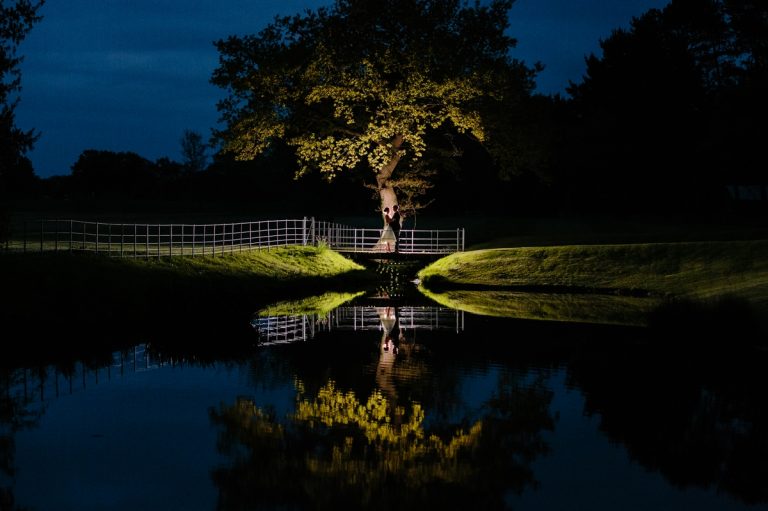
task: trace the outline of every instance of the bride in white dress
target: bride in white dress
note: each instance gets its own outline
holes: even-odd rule
[[[391,221],[390,211],[388,207],[385,207],[383,211],[384,227],[381,236],[374,249],[374,251],[381,252],[391,252],[394,250],[396,242],[396,237],[392,226],[390,225]]]

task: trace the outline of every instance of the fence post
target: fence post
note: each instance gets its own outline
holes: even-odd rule
[[[304,216],[302,222],[302,236],[303,246],[307,246],[307,220],[306,216]]]
[[[69,251],[72,252],[73,238],[73,222],[70,218],[70,224],[69,235],[70,233],[69,240]]]
[[[56,252],[58,251],[58,247],[59,229],[59,221],[55,219],[55,237],[54,248]]]
[[[313,246],[317,245],[315,233],[315,218],[311,216],[311,228],[310,233]]]
[[[169,256],[173,256],[173,224],[169,224]]]
[[[43,252],[44,232],[44,222],[42,219],[40,222],[40,252]]]
[[[121,232],[120,251],[120,257],[122,258],[124,255],[124,231],[125,225],[121,223]]]

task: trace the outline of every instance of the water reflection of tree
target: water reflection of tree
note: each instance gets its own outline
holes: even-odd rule
[[[297,382],[296,411],[283,421],[246,398],[211,412],[212,422],[222,428],[219,445],[222,452],[232,457],[231,466],[214,470],[213,477],[220,490],[219,509],[284,508],[418,509],[441,506],[504,509],[504,494],[522,491],[535,482],[530,466],[532,460],[548,450],[540,432],[553,428],[553,420],[549,413],[550,395],[541,382],[524,384],[513,375],[501,376],[495,395],[484,404],[482,415],[456,423],[427,425],[425,409],[416,401],[394,406],[376,389],[363,401],[351,390],[343,391],[332,381],[327,381],[316,393],[308,394],[303,383]]]
[[[764,355],[739,353],[726,347],[713,351],[700,346],[678,351],[658,350],[646,345],[634,350],[624,345],[621,352],[610,351],[583,359],[572,366],[571,377],[584,391],[587,413],[600,415],[600,427],[610,439],[624,445],[632,458],[644,466],[661,472],[671,483],[681,487],[696,486],[724,491],[749,504],[768,503],[768,374],[765,369],[768,361]]]
[[[21,509],[15,506],[13,490],[13,482],[15,475],[15,437],[17,432],[36,426],[42,413],[40,410],[34,411],[29,407],[29,400],[24,396],[14,391],[21,384],[25,374],[17,370],[2,369],[0,373],[0,511]]]

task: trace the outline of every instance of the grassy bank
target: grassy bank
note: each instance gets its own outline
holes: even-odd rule
[[[725,300],[737,300],[747,305],[760,317],[768,308],[768,241],[736,241],[730,242],[654,243],[649,244],[595,245],[486,249],[454,254],[436,262],[420,271],[419,277],[432,298],[446,305],[482,314],[535,319],[632,324],[641,324],[667,299],[680,299],[709,304]],[[493,296],[501,294],[489,300],[489,290]]]
[[[331,290],[356,291],[371,277],[362,267],[330,250],[310,247],[289,247],[211,257],[183,257],[141,260],[108,258],[101,256],[46,253],[40,254],[0,254],[0,316],[6,332],[15,332],[19,347],[26,343],[54,348],[66,335],[88,344],[124,340],[134,342],[162,339],[182,343],[197,340],[220,342],[248,333],[249,317],[259,309],[278,300],[317,294]]]
[[[424,285],[432,288],[478,286],[517,288],[557,288],[637,294],[669,295],[705,298],[733,294],[755,299],[765,299],[768,288],[768,241],[737,241],[726,242],[662,243],[614,245],[588,245],[497,249],[480,250],[454,254],[442,259],[423,269],[419,275]]]

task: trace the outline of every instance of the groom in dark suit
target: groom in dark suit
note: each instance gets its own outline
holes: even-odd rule
[[[401,221],[401,217],[398,205],[393,205],[393,214],[390,221],[390,225],[394,233],[396,238],[395,245],[395,253],[399,252],[400,242]]]

